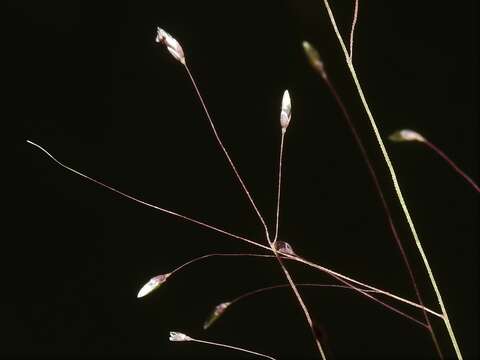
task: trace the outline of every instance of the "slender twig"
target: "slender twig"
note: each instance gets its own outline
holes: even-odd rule
[[[291,276],[277,250],[276,243],[275,244],[277,233],[273,242],[268,237],[267,239],[270,245],[271,249],[277,260],[296,298],[304,314],[322,359],[326,360],[326,356],[319,338],[315,329],[313,321],[307,307],[304,302]],[[278,197],[277,200],[277,231],[278,229],[278,218],[280,198],[279,195],[281,192],[281,183],[280,179],[281,175],[281,164],[283,160],[283,147],[285,134],[291,119],[291,99],[288,90],[286,90],[283,95],[280,114],[281,136],[280,154],[279,161],[280,162],[279,169]]]
[[[418,324],[428,328],[428,325],[399,310],[392,306],[378,299],[371,295],[363,289],[360,289],[356,287],[353,287],[353,289],[358,291],[363,295],[368,298],[380,304],[394,312],[411,320]],[[329,274],[333,277],[339,281],[344,284],[349,285],[349,283],[345,280],[333,274]]]
[[[235,174],[245,194],[248,198],[257,215],[263,226],[266,234],[267,240],[269,237],[269,232],[266,223],[257,207],[244,182],[232,160],[225,147],[221,139],[218,134],[215,126],[201,94],[199,90],[195,80],[188,66],[184,62],[183,64],[194,87],[196,93],[200,101],[208,120],[215,137],[227,160]]]
[[[418,301],[420,305],[424,305],[413,271],[402,242],[400,238],[389,207],[385,197],[377,175],[366,149],[346,107],[327,73],[326,68],[322,65],[321,67],[317,66],[313,66],[325,83],[331,94],[334,98],[344,117],[358,147],[360,151],[381,202],[384,211],[391,231],[400,252]],[[436,350],[440,358],[443,359],[443,354],[441,350],[436,336],[426,311],[422,310],[429,333]],[[317,51],[307,43],[304,47],[311,63],[314,65],[321,62]]]
[[[392,141],[397,142],[411,142],[413,141],[422,143],[439,155],[443,159],[452,167],[454,171],[464,178],[477,192],[480,192],[480,188],[475,182],[472,178],[471,178],[451,159],[437,146],[418,132],[410,129],[404,129],[393,132],[388,138]]]
[[[186,267],[192,264],[205,259],[213,257],[253,257],[272,258],[273,255],[262,254],[248,253],[211,253],[202,256],[196,257],[185,262],[175,268],[170,272],[157,275],[153,277],[145,284],[142,287],[138,293],[137,297],[140,298],[145,296],[157,289],[167,281],[172,275]]]
[[[397,177],[393,166],[380,134],[377,125],[367,102],[354,67],[351,61],[344,42],[339,32],[336,21],[329,4],[328,0],[323,0],[330,20],[340,45],[344,53],[346,62],[365,110],[368,116],[371,125],[387,166],[388,167],[396,194],[412,234],[434,290],[443,315],[443,319],[448,333],[458,359],[463,359],[462,355],[449,319],[445,305],[432,270],[422,244],[419,238],[409,211],[399,185]]]
[[[266,239],[270,246],[292,289],[304,313],[321,356],[325,360],[326,358],[324,351],[315,331],[312,319],[306,306],[292,278],[279,255],[278,254],[274,244],[271,240],[267,225],[264,220],[236,168],[228,153],[219,136],[200,92],[186,62],[182,62],[186,70],[198,96],[218,143],[225,155],[244,191],[255,210],[265,230]],[[283,124],[282,119],[282,114],[281,115],[282,132],[283,134],[290,120],[290,113],[288,113],[288,121],[286,120],[286,125]],[[290,99],[287,91],[284,95],[284,99],[282,102],[282,112],[283,114],[284,109],[285,94],[288,96],[288,105],[290,108]]]
[[[172,271],[170,273],[171,275],[179,271],[185,267],[188,266],[193,263],[212,257],[255,257],[268,258],[272,258],[275,256],[266,254],[246,253],[211,253],[205,255],[194,258],[188,261],[177,267]]]
[[[183,64],[194,87],[209,121],[210,125],[219,144],[235,174],[243,190],[248,198],[265,230],[266,239],[271,247],[265,246],[253,241],[172,211],[150,204],[120,191],[101,182],[87,176],[65,165],[59,161],[39,145],[27,140],[27,142],[43,151],[58,164],[64,168],[74,173],[98,184],[118,194],[141,204],[197,224],[204,227],[241,240],[253,245],[272,251],[289,283],[305,315],[323,360],[326,359],[322,346],[315,332],[313,322],[306,306],[294,282],[283,261],[284,257],[301,262],[312,267],[312,264],[296,256],[287,256],[277,251],[275,244],[278,236],[281,181],[281,171],[283,151],[283,147],[285,128],[282,129],[277,200],[275,235],[272,242],[266,223],[263,218],[220,138],[194,79],[184,59],[183,51],[178,52],[173,43],[169,49],[173,56]],[[444,320],[458,355],[455,338],[434,279],[414,228],[397,182],[394,171],[382,142],[379,138],[379,143],[392,176],[395,188],[406,217],[430,276],[442,310],[442,315],[429,310],[423,306],[409,301],[379,289],[374,288],[315,264],[315,267],[329,274],[347,285],[344,286],[358,291],[376,301],[381,301],[366,293],[374,291],[391,297],[435,314]],[[233,346],[192,338],[180,333],[184,337],[180,340],[171,338],[172,341],[191,341],[229,348],[254,354],[272,359],[270,356]],[[379,137],[375,123],[365,100],[351,61],[351,52],[347,62],[363,103],[371,121],[377,138]],[[271,255],[249,254],[208,254],[189,261],[176,268],[171,274],[194,262],[208,257],[221,255],[228,256],[248,256],[271,257]],[[370,289],[361,289],[350,284],[349,282],[357,283]],[[408,315],[404,314],[412,320],[426,327],[428,326]],[[333,17],[326,0],[325,1],[329,14]],[[353,23],[351,38],[351,48],[353,45]],[[386,304],[392,310],[402,314],[400,311]],[[340,37],[342,48],[346,52],[345,45]],[[358,1],[356,1],[356,13],[358,9]],[[334,28],[339,34],[333,19]],[[357,19],[355,14],[354,24]]]
[[[280,152],[278,170],[278,176],[277,197],[276,218],[275,229],[275,233],[273,242],[275,243],[278,240],[279,222],[280,203],[281,195],[282,170],[283,147],[284,141],[285,131],[282,131],[281,135]]]
[[[264,292],[276,289],[290,287],[290,284],[284,284],[282,285],[277,285],[256,289],[243,294],[237,297],[232,300],[221,304],[228,304],[228,307],[239,301],[254,295]],[[351,285],[327,284],[305,283],[296,283],[296,287],[319,287],[340,288],[354,290],[359,290],[361,289],[356,288]],[[426,324],[411,316],[381,301],[372,296],[371,299],[377,302],[391,310],[401,315],[423,327],[427,327]],[[375,290],[361,290],[361,291],[365,293],[380,293]],[[226,306],[222,309],[222,310],[226,310]]]
[[[139,199],[133,196],[127,194],[101,182],[82,173],[64,164],[58,160],[45,149],[41,146],[27,139],[27,143],[28,143],[38,148],[48,156],[56,163],[62,167],[88,180],[93,182],[118,194],[124,197],[146,206],[196,224],[200,226],[240,240],[249,243],[253,245],[262,247],[268,250],[271,249],[267,246],[261,245],[256,242],[241,236],[239,236],[214,226],[207,224],[203,222],[167,209],[160,207]]]
[[[383,290],[374,288],[369,285],[353,281],[368,289],[361,289],[353,285],[348,281],[344,279],[344,275],[330,272],[326,272],[344,285],[339,285],[333,284],[329,285],[307,284],[304,283],[296,284],[298,286],[317,286],[349,288],[357,291],[365,295],[364,293],[376,293],[388,296],[412,306],[431,313],[441,318],[442,316],[423,306],[423,304],[420,305],[401,298],[391,296]],[[169,277],[175,273],[188,266],[199,261],[212,257],[250,257],[273,258],[274,255],[250,253],[212,253],[196,257],[178,266],[170,272],[162,275]],[[408,315],[398,311],[387,304],[373,297],[366,296],[370,299],[408,318]],[[279,287],[288,287],[291,285],[288,284],[284,285],[280,285],[259,289],[252,291],[252,294],[266,290],[273,289]],[[279,255],[283,259],[292,260],[294,259]],[[233,304],[236,300],[236,299],[229,302]],[[248,296],[248,293],[244,294]]]
[[[271,240],[268,228],[265,222],[242,179],[229,155],[218,134],[202,96],[190,71],[184,60],[182,63],[185,68],[199,98],[213,132],[218,143],[225,155],[236,176],[259,218],[265,230],[266,239],[269,244],[291,287],[304,313],[319,351],[323,360],[327,360],[321,344],[316,334],[312,320],[308,310],[304,302],[289,273],[278,254],[274,244]],[[284,127],[282,126],[282,134],[284,129],[288,124]],[[282,112],[283,110],[283,102],[282,104]]]
[[[58,160],[45,149],[41,146],[27,139],[27,143],[28,143],[39,149],[60,166],[82,177],[114,192],[124,197],[146,206],[193,223],[200,226],[217,232],[224,235],[237,239],[268,251],[272,251],[270,247],[256,242],[241,236],[229,232],[214,226],[202,222],[192,218],[160,207],[149,203],[134,197],[105,184],[82,173],[64,164]],[[337,276],[348,281],[379,292],[386,296],[390,297],[406,304],[419,308],[424,308],[418,304],[387,291],[379,289],[332,270],[299,257],[282,253],[282,256],[291,260],[299,262],[328,274]],[[425,307],[426,312],[427,311],[437,316],[441,317],[443,316],[430,309]]]
[[[239,302],[239,301],[257,294],[277,289],[290,287],[290,284],[282,284],[278,285],[274,285],[260,288],[246,292],[229,301],[230,305]],[[350,286],[335,284],[329,284],[307,283],[297,283],[296,285],[299,287],[317,287],[334,288],[349,289],[353,288]],[[374,290],[363,290],[366,292],[379,293],[378,291]]]
[[[350,57],[350,61],[354,60],[353,59],[353,50],[354,34],[355,28],[358,18],[359,0],[355,0],[354,10],[354,14],[351,28],[350,37],[350,51],[349,55]]]
[[[244,352],[263,357],[273,360],[277,360],[274,357],[240,347],[229,345],[221,343],[203,340],[193,338],[182,333],[174,332],[170,332],[170,341],[179,342],[187,341],[201,343],[221,347],[227,348],[239,351]]]
[[[156,289],[161,285],[175,273],[192,264],[205,259],[213,257],[252,257],[271,258],[275,255],[248,253],[211,253],[197,257],[196,257],[178,266],[170,272],[159,275],[156,276],[144,285],[140,291],[138,297],[142,297],[150,293]],[[349,288],[359,292],[368,298],[397,313],[423,326],[428,327],[428,325],[418,321],[407,314],[380,300],[366,293],[372,292],[382,294],[382,290],[370,290],[361,289],[352,285],[348,281],[344,280],[338,276],[332,275],[336,280],[346,285],[337,285],[333,284],[329,285],[311,284],[303,284],[305,283],[296,284],[296,286],[312,286],[335,287]],[[290,283],[286,285],[279,285],[255,290],[245,294],[229,302],[230,305],[244,297],[260,292],[281,287],[290,287]],[[285,257],[280,256],[282,259],[288,259]]]
[[[443,151],[430,141],[425,138],[424,137],[422,142],[435,152],[441,157],[460,175],[478,192],[480,193],[480,188],[471,177],[468,176],[464,171],[460,169],[458,165],[446,155]]]
[[[367,284],[337,272],[298,256],[293,256],[286,254],[284,256],[290,259],[295,260],[311,267],[317,268],[319,270],[337,279],[341,279],[347,282],[356,284],[366,288],[366,289],[373,290],[384,295],[397,300],[404,303],[418,308],[423,309],[432,314],[438,317],[443,319],[443,315],[428,308],[406,299],[389,292]],[[361,289],[355,287],[354,289],[361,292]]]
[[[315,330],[313,321],[307,307],[304,302],[290,274],[286,268],[273,243],[272,242],[271,248],[275,255],[289,283],[292,290],[293,290],[294,294],[298,301],[303,311],[311,331],[320,354],[323,360],[326,360],[326,356],[321,343],[317,335]]]

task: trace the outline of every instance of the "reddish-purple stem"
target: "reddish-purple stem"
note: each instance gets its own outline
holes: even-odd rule
[[[435,145],[428,140],[424,138],[423,143],[424,143],[441,157],[459,174],[478,192],[480,192],[480,187],[463,171],[441,150]]]
[[[361,289],[352,285],[346,281],[340,278],[333,276],[338,280],[346,285],[328,284],[299,283],[296,284],[296,286],[307,287],[307,286],[314,287],[332,287],[349,289],[358,291],[372,300],[393,311],[416,323],[421,326],[428,328],[426,324],[419,320],[374,297],[367,293],[375,293],[378,291],[372,290],[367,290]],[[258,289],[245,293],[230,301],[230,306],[235,303],[247,297],[266,291],[280,288],[289,287],[289,283],[284,285],[276,285],[262,288]]]
[[[419,304],[424,306],[422,298],[411,266],[399,236],[389,207],[386,201],[377,176],[372,164],[367,153],[364,145],[358,133],[344,104],[333,85],[326,74],[325,72],[322,76],[331,93],[335,99],[350,129],[364,160],[382,204],[390,228],[400,252],[415,291]],[[423,314],[426,322],[426,327],[430,333],[435,347],[439,356],[443,359],[443,355],[439,346],[438,341],[432,327],[426,311],[422,309]]]
[[[186,221],[194,223],[200,226],[234,238],[238,239],[256,246],[261,247],[267,250],[271,248],[241,236],[231,233],[227,231],[200,221],[188,216],[163,208],[152,204],[120,191],[115,188],[82,173],[66,165],[58,160],[43,147],[27,139],[27,143],[28,143],[36,147],[42,151],[56,163],[67,170],[76,174],[107,189],[133,201],[143,205],[177,217]]]
[[[281,189],[282,171],[283,147],[284,143],[285,131],[282,131],[281,138],[279,162],[278,174],[277,195],[277,201],[276,216],[275,233],[273,242],[275,243],[277,241],[279,228],[279,215],[280,209]]]
[[[209,229],[256,246],[266,250],[272,251],[272,248],[235,234],[229,232],[211,225],[202,222],[195,219],[149,203],[122,192],[114,188],[88,176],[64,164],[58,160],[45,149],[41,146],[27,139],[27,143],[29,143],[42,151],[56,163],[60,166],[84,178],[110,190],[124,197],[146,206],[174,216],[179,218]],[[356,280],[346,277],[349,281],[344,283],[353,289],[362,292],[360,289],[350,284],[352,282],[401,301],[415,307],[421,307],[419,305],[406,300],[385,291],[360,282]],[[297,256],[282,254],[282,258],[299,261],[309,266],[313,266],[323,272],[335,277],[345,276],[335,272],[332,270],[319,265],[317,265]],[[441,317],[443,316],[428,309],[432,313],[437,316]],[[214,255],[203,255],[197,259],[204,258]],[[259,257],[264,255],[255,255]],[[180,270],[178,268],[174,271]],[[265,255],[267,258],[269,255]],[[424,309],[425,307],[421,306]]]
[[[184,67],[194,88],[200,102],[207,118],[210,126],[217,141],[235,175],[258,217],[264,228],[266,236],[268,243],[270,243],[270,237],[269,233],[268,228],[264,219],[256,205],[253,199],[244,182],[231,158],[222,141],[217,131],[200,91],[192,74],[188,66],[184,63]]]

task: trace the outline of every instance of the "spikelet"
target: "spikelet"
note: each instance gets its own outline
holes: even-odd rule
[[[159,27],[157,27],[157,31],[156,42],[164,44],[173,57],[184,65],[185,65],[185,58],[183,50],[181,46],[178,41],[174,38],[167,32]]]
[[[178,332],[171,331],[169,334],[169,340],[174,342],[185,341],[190,341],[193,339],[191,338],[185,334]]]
[[[309,42],[305,41],[302,42],[302,43],[307,59],[312,67],[314,68],[314,70],[318,71],[322,77],[326,78],[327,76],[324,67],[323,61],[322,61],[318,52]]]
[[[285,132],[290,122],[291,116],[291,101],[290,96],[288,90],[285,90],[284,94],[283,95],[281,108],[280,121],[282,132]]]
[[[137,295],[137,299],[145,296],[157,289],[166,281],[170,274],[161,274],[150,279],[140,290]]]
[[[423,136],[416,132],[412,130],[406,129],[402,129],[404,130],[400,130],[393,133],[388,137],[391,141],[395,142],[414,141],[418,141],[423,142],[426,140]]]

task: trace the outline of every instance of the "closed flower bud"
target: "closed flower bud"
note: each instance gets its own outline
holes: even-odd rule
[[[283,132],[285,132],[287,127],[288,127],[291,117],[291,103],[290,96],[288,91],[287,89],[284,93],[282,100],[281,112],[280,117],[280,122],[282,129]]]
[[[326,78],[326,73],[324,69],[324,65],[317,50],[308,42],[307,41],[303,41],[302,45],[304,49],[307,58],[310,64],[314,69],[320,73],[322,77]]]
[[[395,132],[390,135],[389,139],[394,142],[414,141],[418,141],[422,142],[426,140],[424,137],[418,133],[412,130],[407,129],[403,129]]]
[[[225,311],[227,308],[231,303],[229,302],[225,302],[216,306],[210,315],[205,322],[203,327],[204,329],[205,330],[211,326]]]
[[[152,278],[142,287],[138,293],[137,298],[140,298],[145,296],[157,289],[166,281],[170,274],[162,274]]]
[[[295,251],[294,253],[293,249],[289,243],[281,241],[276,241],[275,243],[275,247],[276,249],[279,253],[289,255],[296,256]]]
[[[188,341],[192,340],[190,337],[185,334],[179,332],[175,332],[171,331],[169,335],[170,335],[169,338],[170,341]]]
[[[176,39],[172,37],[169,33],[157,26],[157,31],[156,42],[164,44],[167,48],[167,49],[171,54],[174,58],[183,64],[185,64],[185,58],[183,50],[181,46]]]

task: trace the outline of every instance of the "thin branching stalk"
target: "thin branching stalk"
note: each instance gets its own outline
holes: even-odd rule
[[[140,290],[138,297],[142,297],[147,295],[161,286],[175,273],[192,264],[212,257],[247,257],[270,258],[276,257],[274,255],[250,253],[212,253],[193,258],[178,266],[170,272],[158,275],[149,280]],[[366,293],[382,293],[378,290],[369,290],[361,289],[352,285],[348,282],[337,276],[332,276],[338,281],[346,285],[326,284],[304,284],[306,283],[294,284],[298,286],[337,287],[348,288],[359,292],[368,298],[397,313],[427,328],[428,324],[421,322],[407,314],[380,300]],[[229,302],[230,305],[244,297],[260,292],[281,287],[289,287],[290,283],[286,285],[278,285],[255,290],[245,294]],[[282,257],[280,254],[280,258],[286,259],[288,258]]]
[[[350,49],[349,55],[350,57],[350,61],[353,61],[353,52],[354,36],[355,28],[358,20],[359,0],[353,0],[355,1],[354,8],[354,12],[351,29],[350,36],[350,43],[349,41]]]
[[[185,61],[181,61],[181,62],[186,70],[204,110],[215,137],[218,143],[225,155],[228,162],[232,168],[244,192],[247,196],[263,226],[265,231],[266,239],[269,244],[291,287],[304,313],[313,335],[318,349],[323,360],[326,360],[325,353],[315,331],[312,319],[306,306],[287,269],[278,254],[272,240],[271,240],[267,225],[242,179],[218,134],[208,110],[194,78],[190,70]],[[282,132],[288,126],[289,117],[285,127],[282,122]],[[282,113],[283,111],[283,102],[282,104]],[[288,95],[288,97],[288,103],[290,100]]]
[[[320,265],[307,260],[307,259],[297,256],[293,256],[285,254],[285,257],[295,260],[309,266],[316,268],[321,271],[333,277],[338,280],[339,279],[345,280],[346,282],[356,284],[370,290],[375,290],[375,291],[391,298],[412,306],[423,309],[432,314],[438,317],[443,319],[443,315],[426,307],[396,295],[392,293],[378,288],[354,279]],[[356,290],[361,292],[361,289],[354,287]]]
[[[257,294],[265,292],[272,290],[284,288],[289,288],[290,284],[280,284],[278,285],[274,285],[260,288],[246,292],[229,301],[229,304],[232,305],[246,298],[248,298]],[[352,287],[350,286],[335,284],[329,284],[307,283],[296,283],[297,287],[310,287],[331,288],[335,288],[348,289],[352,290]],[[365,290],[365,292],[378,293],[378,291],[372,290]]]
[[[426,145],[430,149],[438,155],[461,176],[467,181],[472,188],[478,192],[480,192],[480,188],[471,177],[470,177],[449,157],[436,145],[429,140],[425,137],[416,131],[409,129],[403,129],[394,132],[388,137],[390,141],[395,142],[419,142]]]
[[[267,225],[248,190],[237,169],[230,157],[217,132],[211,117],[196,83],[196,82],[188,66],[183,61],[183,64],[194,87],[197,95],[200,101],[216,139],[218,143],[225,155],[228,162],[232,168],[244,192],[248,198],[264,228],[267,241],[268,242],[292,289],[304,313],[319,351],[323,360],[326,360],[325,353],[319,340],[315,332],[313,322],[306,306],[302,298],[282,260],[278,254],[270,236]],[[283,138],[284,130],[282,132],[282,140]],[[276,229],[278,229],[278,225],[277,223]]]
[[[352,289],[356,290],[366,297],[382,305],[392,311],[411,320],[416,323],[428,329],[428,325],[399,310],[392,306],[378,299],[367,292],[366,290],[355,287]],[[347,285],[350,284],[345,280],[339,277],[332,274],[330,274],[331,276],[340,282]]]
[[[170,332],[170,341],[177,342],[183,342],[187,341],[201,343],[214,346],[226,348],[255,355],[273,360],[277,360],[274,357],[264,354],[243,348],[216,342],[209,341],[193,338],[182,333],[176,332]]]
[[[290,286],[294,293],[303,311],[315,341],[316,345],[321,356],[323,360],[326,360],[326,356],[321,343],[317,335],[315,330],[313,321],[309,312],[290,274],[286,268],[273,243],[272,242],[271,248],[277,259],[290,285]]]
[[[204,326],[204,330],[207,328],[222,315],[228,307],[229,308],[234,304],[244,299],[255,295],[261,293],[268,291],[277,289],[290,287],[290,284],[284,284],[282,285],[277,285],[265,287],[257,289],[244,293],[230,301],[224,302],[216,306],[212,315],[207,321]],[[351,285],[327,284],[305,283],[296,283],[296,287],[312,287],[335,288],[341,288],[346,289],[355,290],[359,291],[360,289],[356,288]],[[411,316],[379,300],[374,297],[370,298],[391,310],[398,313],[403,316],[417,324],[426,328],[426,324]],[[378,291],[373,290],[360,290],[364,293],[378,293]]]
[[[182,219],[208,229],[241,241],[248,243],[257,247],[269,251],[273,251],[270,247],[256,242],[244,237],[232,233],[214,226],[205,223],[192,218],[152,204],[127,194],[86,175],[62,163],[41,146],[27,139],[28,143],[40,150],[60,166],[73,173],[97,184],[128,199],[159,211]],[[428,308],[384,290],[372,286],[320,265],[316,264],[298,256],[286,254],[282,253],[282,257],[291,260],[302,263],[310,267],[314,268],[331,276],[335,276],[347,281],[377,292],[396,300],[420,309],[424,309],[428,312],[442,318],[442,315]]]
[[[149,203],[127,194],[101,182],[74,169],[64,164],[58,160],[45,149],[41,146],[27,139],[28,143],[39,149],[60,166],[71,172],[110,190],[124,197],[146,206],[191,222],[196,224],[240,240],[264,249],[272,251],[279,262],[291,287],[295,294],[304,312],[310,327],[315,337],[316,343],[324,359],[324,353],[320,343],[313,331],[313,322],[303,301],[290,275],[284,265],[272,241],[269,247],[243,237],[234,234],[194,219]],[[346,285],[375,301],[380,301],[368,294],[363,290],[350,284],[354,283],[392,298],[412,306],[423,309],[435,315],[443,317],[432,310],[431,310],[413,302],[395,295],[391,293],[366,284],[329,269],[319,265],[315,264],[297,256],[288,254],[282,253],[282,257],[297,261],[318,269],[332,276]],[[392,311],[398,311],[392,307]]]
[[[423,138],[423,143],[426,145],[436,153],[442,158],[461,176],[478,192],[476,193],[480,193],[480,188],[470,176],[469,176],[452,160],[438,147],[426,138]]]
[[[276,244],[278,233],[278,226],[279,212],[281,188],[281,173],[283,158],[283,151],[285,134],[289,125],[291,118],[291,99],[288,90],[286,90],[283,95],[280,115],[281,135],[281,139],[279,161],[279,166],[277,198],[276,226],[275,237],[272,242],[268,237],[267,239],[273,252],[293,291],[303,311],[315,342],[322,359],[326,360],[326,356],[324,350],[315,330],[314,324],[310,314],[291,276],[277,250]]]
[[[196,93],[200,101],[204,111],[207,117],[215,137],[226,158],[241,186],[245,194],[250,202],[263,226],[268,240],[269,236],[268,228],[265,221],[257,207],[253,199],[244,182],[232,160],[227,151],[222,141],[217,132],[216,128],[214,124],[201,94],[199,90],[195,80],[188,66],[184,62],[183,64],[194,87]]]
[[[338,105],[347,124],[360,151],[380,200],[391,231],[402,257],[419,304],[423,306],[423,301],[409,260],[400,238],[389,207],[385,197],[377,175],[372,163],[361,138],[344,103],[331,80],[321,60],[317,51],[308,43],[304,42],[304,48],[313,68],[317,71],[326,84],[328,89]],[[443,354],[441,350],[436,336],[426,311],[422,310],[427,325],[427,329],[431,337],[436,350],[440,358],[443,359]],[[351,47],[353,42],[353,32],[351,35]],[[322,63],[322,67],[317,65]],[[358,6],[358,1],[355,5]]]
[[[278,239],[279,223],[280,203],[281,195],[282,171],[282,166],[283,150],[285,131],[281,132],[280,154],[280,159],[278,169],[278,175],[277,196],[276,218],[275,227],[275,233],[273,243],[274,241],[275,244]]]
[[[271,258],[274,256],[272,255],[265,254],[247,253],[212,253],[194,258],[188,261],[177,267],[172,271],[171,270],[170,274],[173,274],[188,266],[193,263],[212,257],[250,257],[267,258]]]
[[[122,196],[140,204],[154,209],[182,219],[200,226],[237,239],[253,245],[261,247],[267,250],[271,250],[268,246],[262,245],[254,241],[232,233],[187,216],[152,204],[127,194],[108,185],[86,175],[64,164],[58,160],[43,147],[27,139],[27,143],[29,143],[42,151],[56,163],[60,166],[80,176]]]
[[[427,272],[443,315],[443,319],[448,333],[458,359],[463,359],[462,355],[449,319],[447,311],[435,278],[422,244],[417,233],[412,219],[399,185],[397,177],[394,168],[379,132],[377,125],[367,102],[362,88],[347,49],[337,26],[335,18],[329,4],[328,0],[323,0],[330,20],[345,57],[346,62],[367,115],[387,166],[389,170],[395,191],[404,214]]]

